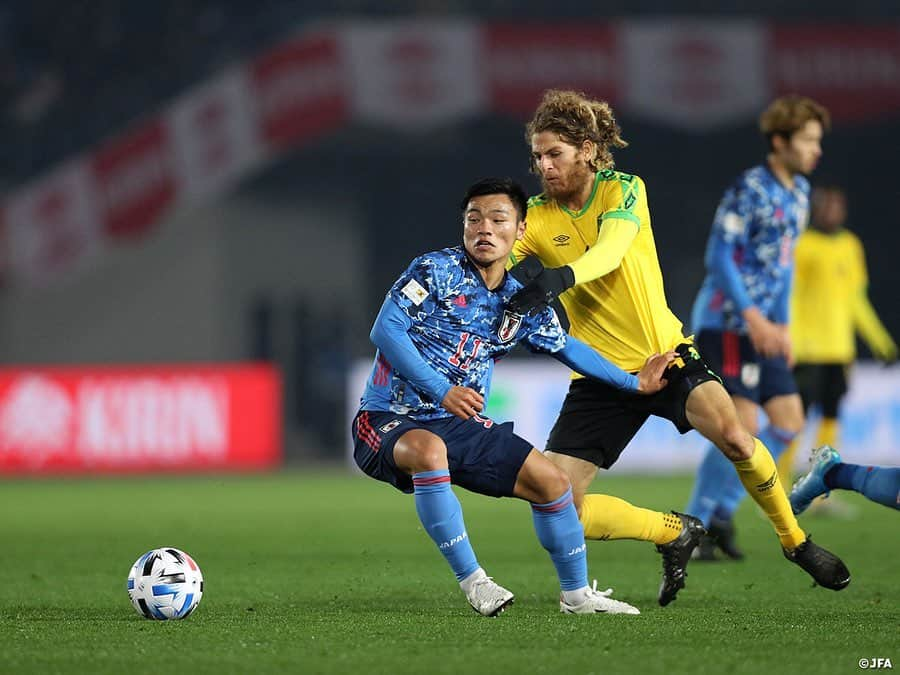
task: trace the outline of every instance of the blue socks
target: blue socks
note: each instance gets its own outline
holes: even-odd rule
[[[451,567],[458,581],[462,581],[478,569],[479,565],[468,538],[459,501],[451,489],[450,475],[447,469],[415,473],[413,477],[415,505],[420,521]]]
[[[843,489],[855,491],[861,494],[871,501],[900,510],[900,467],[883,467],[840,463],[829,470],[824,477],[825,486],[831,489]]]
[[[707,528],[714,517],[723,520],[730,520],[747,493],[739,478],[732,462],[725,457],[714,445],[710,444],[700,465],[691,497],[685,512],[699,518]],[[796,435],[792,432],[770,425],[757,435],[759,440],[765,445],[776,462]]]
[[[691,496],[685,510],[689,514],[699,518],[705,527],[709,527],[711,520],[719,505],[723,484],[732,479],[737,481],[741,485],[732,462],[725,457],[714,445],[709,444],[699,466]]]
[[[534,525],[539,541],[549,553],[558,575],[561,589],[565,591],[575,590],[588,586],[586,551],[583,529],[578,517],[570,487],[559,499],[545,504],[531,504]]]

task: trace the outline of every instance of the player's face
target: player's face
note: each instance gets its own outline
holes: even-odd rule
[[[804,126],[793,134],[787,143],[781,144],[780,148],[776,148],[776,153],[787,170],[793,174],[799,174],[808,175],[814,170],[822,154],[821,142],[823,135],[823,129],[821,123],[817,120],[808,120]]]
[[[847,205],[844,193],[839,190],[821,188],[814,191],[811,200],[812,210],[811,219],[815,226],[826,232],[834,232],[844,225],[847,217]]]
[[[519,219],[516,209],[511,199],[505,194],[476,196],[470,200],[464,214],[464,247],[471,258],[480,265],[486,267],[498,262],[504,266],[515,241],[522,238],[525,230],[525,221]]]
[[[547,130],[532,135],[532,156],[534,165],[539,172],[544,192],[553,199],[562,200],[581,191],[586,183],[591,181],[593,172],[588,164],[593,146],[586,142],[581,148],[564,141],[555,133]]]

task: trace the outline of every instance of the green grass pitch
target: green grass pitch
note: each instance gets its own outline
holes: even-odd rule
[[[23,673],[266,673],[729,673],[857,673],[859,658],[887,657],[900,667],[900,514],[853,495],[840,497],[855,513],[843,520],[813,515],[800,520],[819,542],[844,557],[854,577],[848,589],[838,593],[814,587],[804,572],[783,559],[773,532],[748,500],[739,510],[737,525],[748,559],[742,563],[690,564],[688,586],[668,608],[656,605],[661,560],[651,544],[636,542],[590,542],[588,552],[591,577],[643,611],[640,616],[560,616],[553,567],[534,535],[528,505],[515,500],[497,500],[459,491],[475,552],[488,573],[516,593],[516,604],[495,620],[472,613],[447,566],[417,522],[412,498],[365,477],[341,473],[288,472],[268,476],[25,481],[0,481],[0,672]],[[195,614],[183,622],[152,622],[137,616],[128,601],[124,583],[131,564],[143,551],[160,546],[182,547],[199,562],[205,577],[205,595]],[[681,508],[686,503],[691,477],[643,477],[608,474],[594,488],[655,509]]]

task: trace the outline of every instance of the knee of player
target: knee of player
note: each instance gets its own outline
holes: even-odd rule
[[[400,439],[394,448],[394,460],[398,467],[410,473],[443,469],[448,468],[447,450],[443,441],[434,434],[423,434],[411,432]]]
[[[754,447],[754,441],[752,436],[739,421],[735,420],[724,424],[721,430],[721,434],[723,445],[720,449],[724,452],[727,457],[733,461],[739,461],[748,459],[752,456]]]
[[[560,469],[554,465],[548,462],[547,469],[541,477],[540,485],[543,495],[545,503],[558,499],[566,493],[571,487],[568,476]]]

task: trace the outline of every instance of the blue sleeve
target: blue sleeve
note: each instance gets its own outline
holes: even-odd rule
[[[428,365],[418,351],[408,333],[413,324],[412,319],[397,304],[391,297],[386,297],[370,333],[371,340],[392,366],[407,380],[420,391],[426,393],[433,401],[440,404],[452,386],[448,380]]]
[[[705,263],[714,280],[716,287],[722,290],[736,305],[738,312],[742,312],[753,304],[744,284],[738,267],[734,260],[735,245],[713,231],[707,248]]]
[[[794,266],[792,263],[790,266],[780,293],[776,299],[773,308],[773,322],[779,324],[787,324],[789,321],[789,316],[790,298],[794,272]]]
[[[580,374],[600,380],[622,390],[629,391],[637,391],[639,383],[638,378],[616,366],[590,347],[572,336],[568,336],[565,346],[552,354],[555,358]]]

